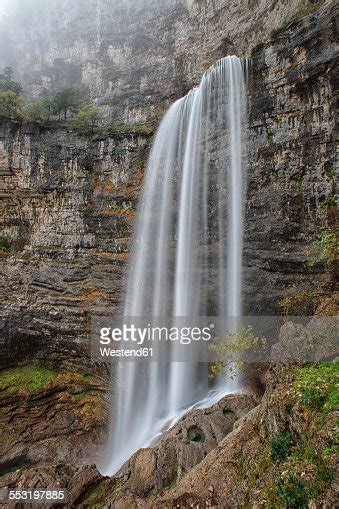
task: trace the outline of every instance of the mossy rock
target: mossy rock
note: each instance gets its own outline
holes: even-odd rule
[[[36,363],[27,365],[4,369],[0,371],[0,390],[7,394],[17,394],[21,393],[26,394],[30,394],[42,389],[43,389],[58,376],[58,371],[53,370]]]

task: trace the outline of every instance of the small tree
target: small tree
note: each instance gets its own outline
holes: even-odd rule
[[[217,358],[209,367],[209,377],[212,381],[216,377],[230,375],[231,379],[235,378],[238,371],[243,370],[246,363],[243,354],[251,352],[257,359],[267,352],[267,342],[266,338],[260,338],[255,336],[253,332],[252,326],[244,327],[239,326],[236,332],[228,332],[224,338],[216,337],[214,341],[208,348],[216,353]]]
[[[22,92],[22,88],[20,84],[12,79],[13,75],[13,70],[9,67],[5,67],[0,75],[0,91],[5,92],[9,91],[13,92],[18,95]]]
[[[33,101],[30,105],[27,110],[28,117],[35,121],[46,122],[50,121],[50,117],[58,112],[58,109],[56,104],[52,97],[45,94],[44,96],[37,100]]]
[[[23,112],[24,100],[21,96],[18,96],[15,92],[11,91],[2,91],[0,94],[0,116],[13,120],[17,120],[23,118],[24,114]]]
[[[63,113],[65,121],[67,119],[67,115],[69,111],[75,112],[79,108],[80,102],[79,95],[79,91],[72,87],[68,87],[61,90],[53,94],[53,100],[55,105],[57,113]]]
[[[100,113],[99,109],[95,106],[91,104],[86,104],[76,116],[74,120],[74,128],[80,130],[90,130],[93,132],[98,123],[100,117]]]

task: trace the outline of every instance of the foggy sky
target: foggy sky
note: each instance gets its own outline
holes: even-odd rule
[[[8,4],[9,4],[8,0],[0,0],[0,16],[1,16],[7,12],[8,10]]]

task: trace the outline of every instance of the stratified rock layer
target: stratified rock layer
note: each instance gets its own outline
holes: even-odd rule
[[[47,129],[3,123],[0,132],[2,226],[5,248],[3,252],[3,334],[6,344],[4,362],[33,355],[37,350],[47,350],[69,363],[89,365],[86,339],[90,330],[91,314],[111,311],[119,314],[124,288],[124,269],[130,246],[133,220],[154,128],[152,123],[130,125],[125,127],[111,126],[110,131],[81,137],[62,125]],[[272,38],[253,48],[248,80],[249,92],[249,158],[244,263],[244,314],[275,314],[280,312],[279,304],[284,288],[306,274],[311,278],[315,278],[320,268],[307,268],[305,250],[316,237],[320,227],[333,223],[334,165],[334,2],[301,11],[292,23],[273,34]],[[171,98],[172,85],[168,84],[165,93]],[[138,94],[139,105],[144,104],[144,95]]]

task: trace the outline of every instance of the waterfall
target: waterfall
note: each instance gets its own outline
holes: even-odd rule
[[[241,316],[243,218],[246,158],[245,141],[246,115],[246,96],[244,70],[241,60],[234,56],[228,56],[218,62],[206,72],[199,86],[190,91],[188,95],[174,103],[164,117],[158,130],[150,156],[138,213],[128,278],[124,316],[134,317],[141,316]],[[150,445],[159,434],[199,400],[208,400],[209,385],[206,366],[198,362],[171,362],[171,349],[164,362],[121,362],[113,367],[112,382],[114,390],[111,412],[110,432],[105,457],[99,468],[105,474],[114,474],[137,449]],[[232,389],[229,383],[224,382],[223,392]]]

